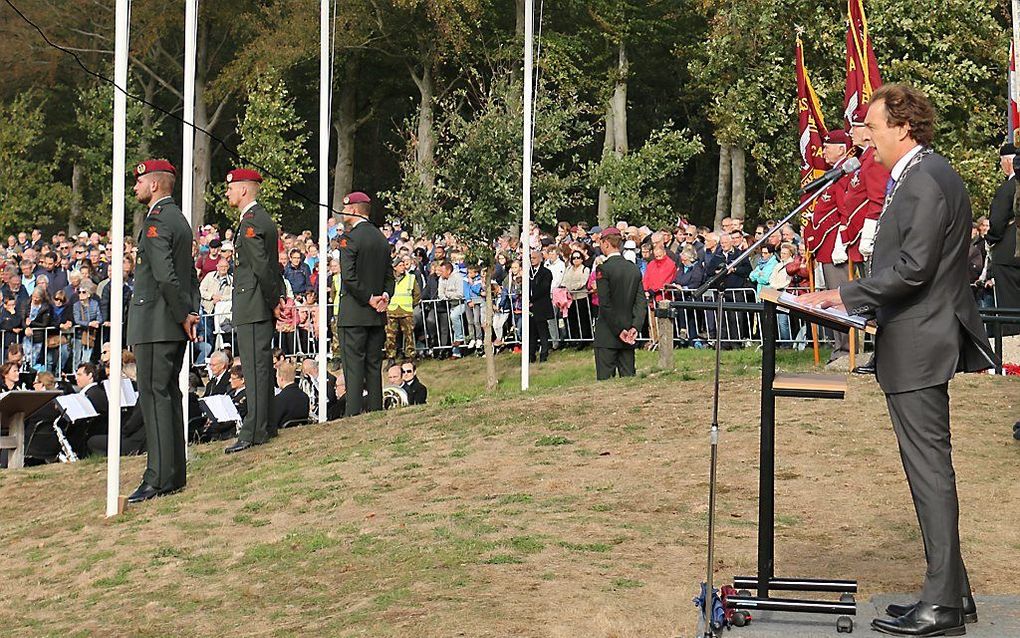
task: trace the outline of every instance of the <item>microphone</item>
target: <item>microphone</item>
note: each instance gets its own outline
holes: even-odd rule
[[[838,165],[827,171],[822,175],[801,188],[798,194],[803,195],[810,193],[825,185],[829,182],[859,169],[861,166],[860,160],[855,157],[850,157]]]

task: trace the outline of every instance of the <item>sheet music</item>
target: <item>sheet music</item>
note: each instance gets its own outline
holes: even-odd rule
[[[99,416],[90,400],[84,394],[73,394],[56,397],[56,401],[66,416],[71,422],[76,422],[83,419],[97,417]]]
[[[121,379],[121,408],[134,407],[137,403],[138,396],[132,384],[129,379]],[[108,398],[110,397],[111,381],[108,379],[103,381],[103,386]]]
[[[213,396],[200,398],[199,401],[212,420],[222,423],[231,422],[240,422],[241,418],[231,398],[227,395],[215,395]]]

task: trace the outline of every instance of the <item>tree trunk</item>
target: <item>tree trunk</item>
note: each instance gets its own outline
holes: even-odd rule
[[[622,41],[618,48],[618,59],[615,84],[612,100],[614,147],[615,152],[621,156],[628,152],[627,97],[629,63],[627,57],[625,45]]]
[[[600,187],[598,197],[598,210],[597,215],[598,223],[603,229],[611,225],[611,199],[604,187]],[[607,105],[605,116],[605,133],[603,151],[602,155],[603,159],[609,156],[609,154],[614,152],[614,119],[612,105]]]
[[[143,133],[138,146],[138,156],[143,159],[151,156],[151,139],[147,132],[154,130],[154,112],[150,104],[154,102],[157,85],[156,80],[150,77],[144,84],[144,96],[147,103],[142,105],[142,118],[141,129]],[[139,234],[147,212],[144,206],[135,204],[133,208],[133,233],[136,237]]]
[[[497,387],[498,381],[495,362],[495,356],[493,344],[492,323],[494,308],[492,297],[491,280],[492,264],[484,269],[483,283],[485,294],[485,310],[483,318],[484,342],[484,350],[486,361],[486,388],[489,392]]]
[[[355,134],[360,125],[357,119],[357,99],[358,61],[353,57],[346,62],[338,99],[337,123],[335,127],[337,134],[337,153],[334,172],[333,210],[340,210],[342,206],[342,198],[353,190],[355,142]]]
[[[71,190],[72,188],[68,225],[68,229],[69,235],[73,237],[80,232],[78,221],[81,217],[82,201],[81,189],[82,173],[82,168],[80,163],[76,161],[73,166],[71,180]]]
[[[525,11],[525,0],[515,0],[516,16],[515,33],[518,38],[523,38],[525,33],[526,18]]]
[[[723,218],[729,215],[730,201],[732,168],[731,161],[731,148],[730,144],[720,143],[719,156],[719,164],[716,206],[713,228],[717,233],[721,228]]]
[[[412,78],[420,91],[420,100],[417,131],[416,162],[420,182],[424,186],[427,196],[431,196],[435,183],[434,162],[435,145],[434,134],[434,102],[435,88],[432,74],[431,61],[425,60],[420,77],[412,72]]]
[[[731,159],[732,165],[732,195],[730,217],[737,219],[745,219],[746,182],[745,181],[745,152],[743,147],[739,145],[735,145],[732,149]]]
[[[209,136],[198,132],[198,129],[209,130],[210,125],[205,87],[206,80],[208,28],[200,25],[196,45],[195,111],[194,116],[195,133],[193,165],[190,169],[193,173],[192,192],[192,228],[199,228],[204,225],[206,209],[205,193],[211,172],[211,152]],[[183,170],[190,170],[187,166]]]

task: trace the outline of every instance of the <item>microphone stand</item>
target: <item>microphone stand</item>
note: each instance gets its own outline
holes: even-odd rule
[[[812,194],[732,262],[720,265],[714,274],[700,287],[695,291],[693,296],[696,300],[713,288],[717,290],[716,330],[713,404],[710,437],[710,485],[708,523],[708,549],[704,612],[704,630],[703,638],[717,638],[712,623],[713,600],[714,525],[716,502],[716,490],[719,430],[718,417],[720,397],[721,340],[720,323],[723,316],[723,303],[726,277],[763,245],[768,238],[809,207],[829,188],[844,175],[839,174],[820,184]]]

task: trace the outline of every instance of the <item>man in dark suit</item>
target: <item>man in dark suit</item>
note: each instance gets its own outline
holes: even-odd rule
[[[639,330],[647,314],[647,306],[643,290],[641,273],[637,266],[620,255],[620,247],[624,241],[618,229],[610,227],[601,232],[600,247],[606,259],[596,270],[595,280],[599,302],[599,315],[595,328],[594,351],[597,380],[610,379],[618,373],[620,377],[636,375],[634,351]]]
[[[1020,253],[1017,249],[1018,245],[1018,222],[1014,206],[1017,193],[1017,182],[1014,170],[1014,159],[1016,155],[1016,148],[1010,143],[1003,148],[1001,154],[1001,166],[1007,177],[1006,181],[999,187],[991,203],[988,222],[988,230],[985,238],[990,246],[990,264],[988,278],[993,280],[997,307],[1020,308]],[[1002,329],[1005,336],[1020,334],[1020,324],[1003,324]]]
[[[529,271],[530,283],[530,310],[529,314],[530,330],[530,361],[534,362],[537,356],[539,361],[545,362],[549,358],[550,340],[549,320],[553,319],[554,313],[551,297],[552,275],[550,270],[543,263],[543,256],[541,250],[531,250],[530,255],[531,266]]]
[[[277,225],[256,199],[263,179],[259,173],[250,169],[234,169],[228,173],[226,195],[229,205],[239,211],[240,219],[235,241],[235,267],[232,302],[232,318],[247,388],[252,390],[248,403],[248,411],[235,443],[225,449],[225,453],[232,454],[266,442],[271,437],[270,420],[272,412],[274,376],[272,353],[274,318],[279,314],[284,287],[279,265]]]
[[[230,390],[230,375],[229,370],[230,358],[222,351],[216,351],[209,358],[209,368],[210,376],[203,393],[203,397],[228,394]]]
[[[171,197],[177,171],[166,160],[150,160],[136,166],[134,191],[138,201],[150,207],[138,237],[134,291],[128,316],[127,343],[132,346],[137,360],[138,408],[142,411],[148,452],[147,468],[138,489],[128,497],[129,502],[138,502],[183,489],[186,482],[186,456],[184,439],[183,398],[178,382],[183,363],[187,342],[195,339],[195,328],[198,321],[199,289],[192,259],[193,232],[189,223]]]
[[[296,373],[294,364],[286,360],[277,367],[276,373],[277,383],[280,389],[274,402],[270,426],[274,432],[290,422],[303,420],[307,421],[310,411],[310,401],[308,395],[302,391],[295,381]]]
[[[427,397],[428,391],[426,386],[418,379],[414,362],[410,360],[405,360],[401,365],[401,380],[400,387],[404,390],[407,395],[409,405],[424,405],[427,401]]]
[[[339,321],[341,332],[344,375],[349,390],[346,403],[346,416],[355,416],[363,411],[363,390],[367,390],[366,411],[382,410],[382,362],[385,339],[386,312],[395,284],[390,258],[390,245],[379,229],[368,220],[370,212],[370,198],[363,193],[355,192],[345,196],[342,220],[348,231],[341,245],[341,295]]]
[[[977,615],[960,548],[958,499],[951,454],[948,383],[957,371],[975,372],[991,367],[994,359],[969,284],[967,257],[973,216],[964,183],[944,158],[932,152],[934,111],[924,94],[904,85],[887,84],[874,93],[865,123],[878,161],[892,172],[884,211],[880,217],[869,277],[850,282],[835,290],[813,293],[801,298],[803,302],[823,307],[842,306],[855,313],[875,312],[879,330],[876,341],[876,377],[885,395],[924,541],[927,569],[918,604],[888,606],[892,620],[874,619],[872,628],[889,634],[911,636],[964,635],[964,621],[976,621]]]

